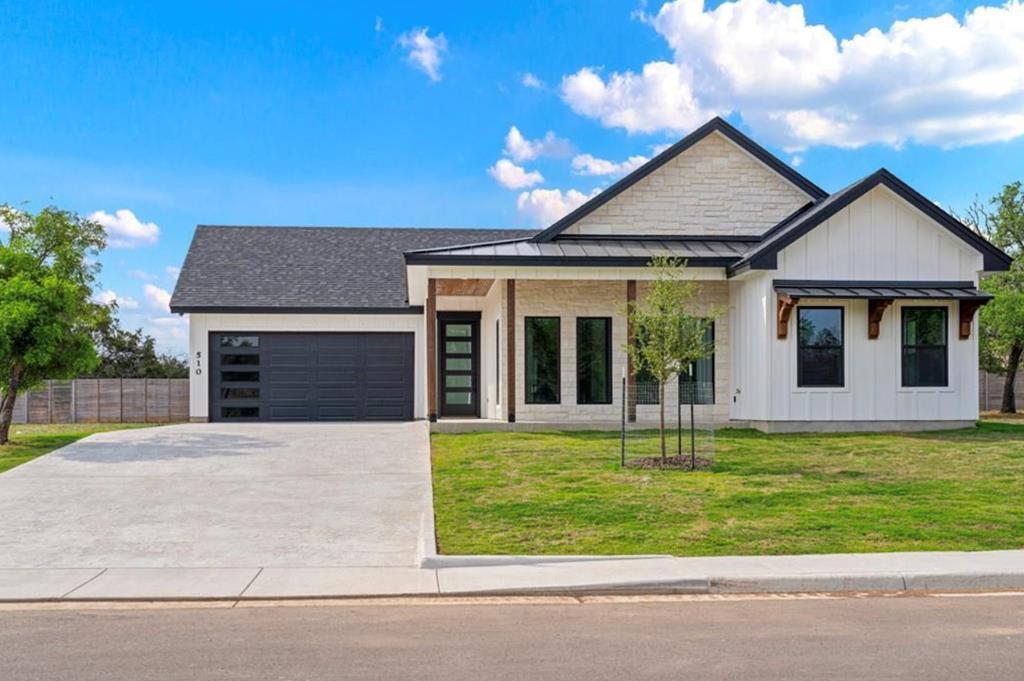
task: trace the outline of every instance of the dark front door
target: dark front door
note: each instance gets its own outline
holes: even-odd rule
[[[439,363],[441,416],[479,416],[479,313],[440,313],[438,335],[440,340]]]

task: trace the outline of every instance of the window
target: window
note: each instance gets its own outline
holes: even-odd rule
[[[948,309],[941,307],[903,307],[902,312],[902,386],[907,387],[948,387],[947,326]]]
[[[681,404],[688,404],[692,403],[698,405],[715,403],[714,386],[715,377],[714,370],[714,352],[708,356],[691,364],[689,371],[679,374],[679,400]],[[705,343],[714,349],[714,322],[711,322],[705,332]]]
[[[612,404],[611,367],[611,318],[577,318],[576,325],[577,373],[577,404]]]
[[[501,324],[500,319],[495,321],[495,384],[496,404],[501,404]]]
[[[636,395],[635,396],[635,401],[637,405],[656,405],[660,404],[660,387],[658,381],[646,366],[636,371],[634,383]],[[638,330],[635,342],[638,347],[642,346],[645,341],[643,330]]]
[[[525,330],[525,402],[529,404],[560,404],[560,317],[527,317],[524,320]]]
[[[220,346],[224,348],[255,348],[259,347],[259,336],[222,336],[220,340]]]
[[[843,314],[843,309],[836,307],[799,307],[798,312],[798,349],[797,370],[799,387],[844,387]]]

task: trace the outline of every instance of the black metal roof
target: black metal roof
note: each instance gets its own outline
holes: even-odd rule
[[[748,249],[757,242],[757,238],[744,238],[709,236],[695,236],[674,238],[617,236],[601,237],[575,237],[562,236],[554,241],[538,243],[528,238],[406,252],[406,264],[462,264],[501,265],[642,266],[659,256],[681,258],[692,266],[724,267],[739,260]]]
[[[802,280],[773,280],[773,286],[777,292],[795,298],[853,298],[876,299],[929,299],[990,300],[992,296],[977,289],[974,283],[969,281],[872,281]]]
[[[885,186],[982,254],[984,259],[983,265],[984,271],[1006,271],[1012,261],[1010,257],[887,170],[883,168],[823,199],[801,209],[766,232],[764,239],[741,260],[730,267],[730,274],[734,275],[750,269],[775,269],[777,265],[777,253],[879,185]]]
[[[416,311],[408,306],[403,252],[410,249],[435,248],[471,242],[530,237],[536,230],[476,229],[272,227],[202,226],[197,227],[171,300],[171,312],[232,311],[323,312],[393,312]]]
[[[721,117],[715,117],[680,140],[576,209],[533,237],[533,241],[546,242],[561,234],[564,230],[658,169],[712,133],[717,132],[723,135],[752,155],[816,201],[827,197],[828,193],[745,135]]]

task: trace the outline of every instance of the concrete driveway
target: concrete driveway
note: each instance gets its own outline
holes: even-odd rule
[[[428,433],[425,423],[393,424],[188,424],[97,434],[0,475],[0,568],[161,567],[254,567],[411,566],[418,564],[422,541],[432,542],[430,475]]]

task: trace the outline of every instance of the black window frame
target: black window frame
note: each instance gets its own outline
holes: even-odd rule
[[[950,384],[949,377],[949,308],[945,306],[925,306],[910,305],[901,307],[900,332],[900,383],[902,388],[948,388]],[[917,350],[942,348],[944,374],[942,383],[932,383],[924,382],[908,383],[906,367],[908,347]],[[938,311],[943,315],[942,345],[935,345],[916,343],[911,345],[906,342],[907,334],[907,312]],[[920,370],[916,373],[920,376]]]
[[[715,391],[716,381],[715,359],[716,341],[716,329],[714,320],[708,320],[709,324],[707,328],[710,333],[710,340],[712,351],[709,356],[699,361],[705,361],[709,363],[710,371],[710,384],[709,401],[694,401],[693,404],[698,406],[703,405],[714,405],[716,401]],[[696,372],[696,366],[697,362],[692,362],[689,373],[680,373],[678,376],[678,399],[680,404],[689,405],[689,400],[683,402],[683,386],[691,383],[699,385],[700,382],[691,380]],[[696,394],[700,395],[699,389]]]
[[[534,405],[556,405],[561,404],[561,317],[547,315],[543,316],[524,316],[524,403]],[[532,391],[529,382],[529,377],[531,362],[531,323],[540,320],[552,320],[556,321],[554,361],[555,359],[554,376],[555,380],[553,385],[555,399],[552,401],[535,399],[536,390]]]
[[[612,374],[612,317],[605,316],[576,317],[576,404],[581,405],[608,405],[613,403]],[[605,322],[605,349],[604,368],[607,377],[605,383],[605,395],[599,400],[582,401],[581,396],[581,386],[583,382],[581,378],[582,362],[582,356],[580,351],[581,323],[592,322],[595,321]]]
[[[845,388],[845,340],[846,336],[845,325],[845,306],[797,306],[796,334],[797,338],[797,388],[802,389],[834,389]],[[841,336],[839,345],[813,345],[805,346],[801,344],[800,323],[800,314],[805,311],[821,311],[824,310],[835,310],[839,312],[840,332]],[[803,350],[838,349],[839,367],[839,382],[834,384],[807,384],[803,383],[804,373],[803,369],[805,360]]]

